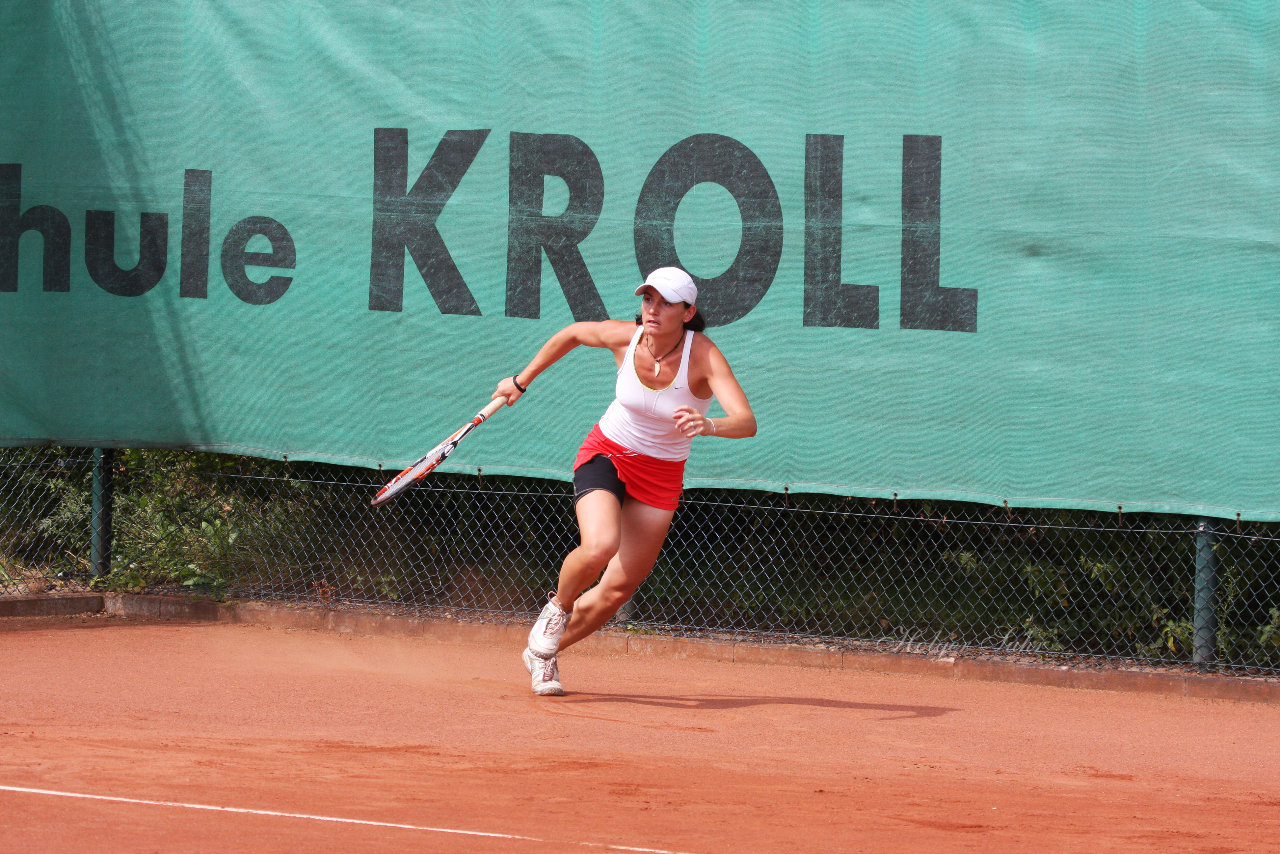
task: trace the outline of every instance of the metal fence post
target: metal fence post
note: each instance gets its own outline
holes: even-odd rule
[[[95,448],[93,458],[91,533],[91,573],[95,578],[110,573],[112,539],[113,481],[113,468],[115,453],[113,449]]]
[[[1201,518],[1197,526],[1196,541],[1196,562],[1193,631],[1193,662],[1197,664],[1210,664],[1216,657],[1217,618],[1216,607],[1218,576],[1218,560],[1215,548],[1217,541],[1217,524],[1213,519]]]

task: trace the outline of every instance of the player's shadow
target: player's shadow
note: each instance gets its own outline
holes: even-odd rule
[[[587,705],[600,704],[652,706],[662,708],[716,711],[741,709],[765,706],[798,706],[842,710],[884,712],[894,716],[884,720],[892,720],[939,717],[959,710],[949,707],[860,702],[808,697],[761,696],[733,697],[710,695],[656,696],[598,692],[584,693],[573,692],[559,701],[560,705]]]

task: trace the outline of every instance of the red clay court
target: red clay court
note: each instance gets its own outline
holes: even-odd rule
[[[518,633],[502,629],[458,633],[454,639],[369,635],[219,622],[167,622],[84,615],[0,619],[0,850],[17,852],[162,851],[784,852],[797,851],[1098,851],[1223,852],[1272,850],[1280,833],[1280,704],[1029,685],[828,667],[744,663],[668,654],[618,654],[616,636],[562,656],[565,698],[534,698],[519,660]]]

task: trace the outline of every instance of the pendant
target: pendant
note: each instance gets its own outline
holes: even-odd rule
[[[654,375],[655,379],[658,376],[660,368],[660,363],[655,361],[654,366]]]

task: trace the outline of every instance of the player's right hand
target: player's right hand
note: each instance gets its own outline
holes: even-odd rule
[[[506,405],[511,406],[522,396],[522,392],[516,387],[512,377],[506,377],[499,382],[491,399],[495,399],[499,397],[506,397],[507,400]]]

